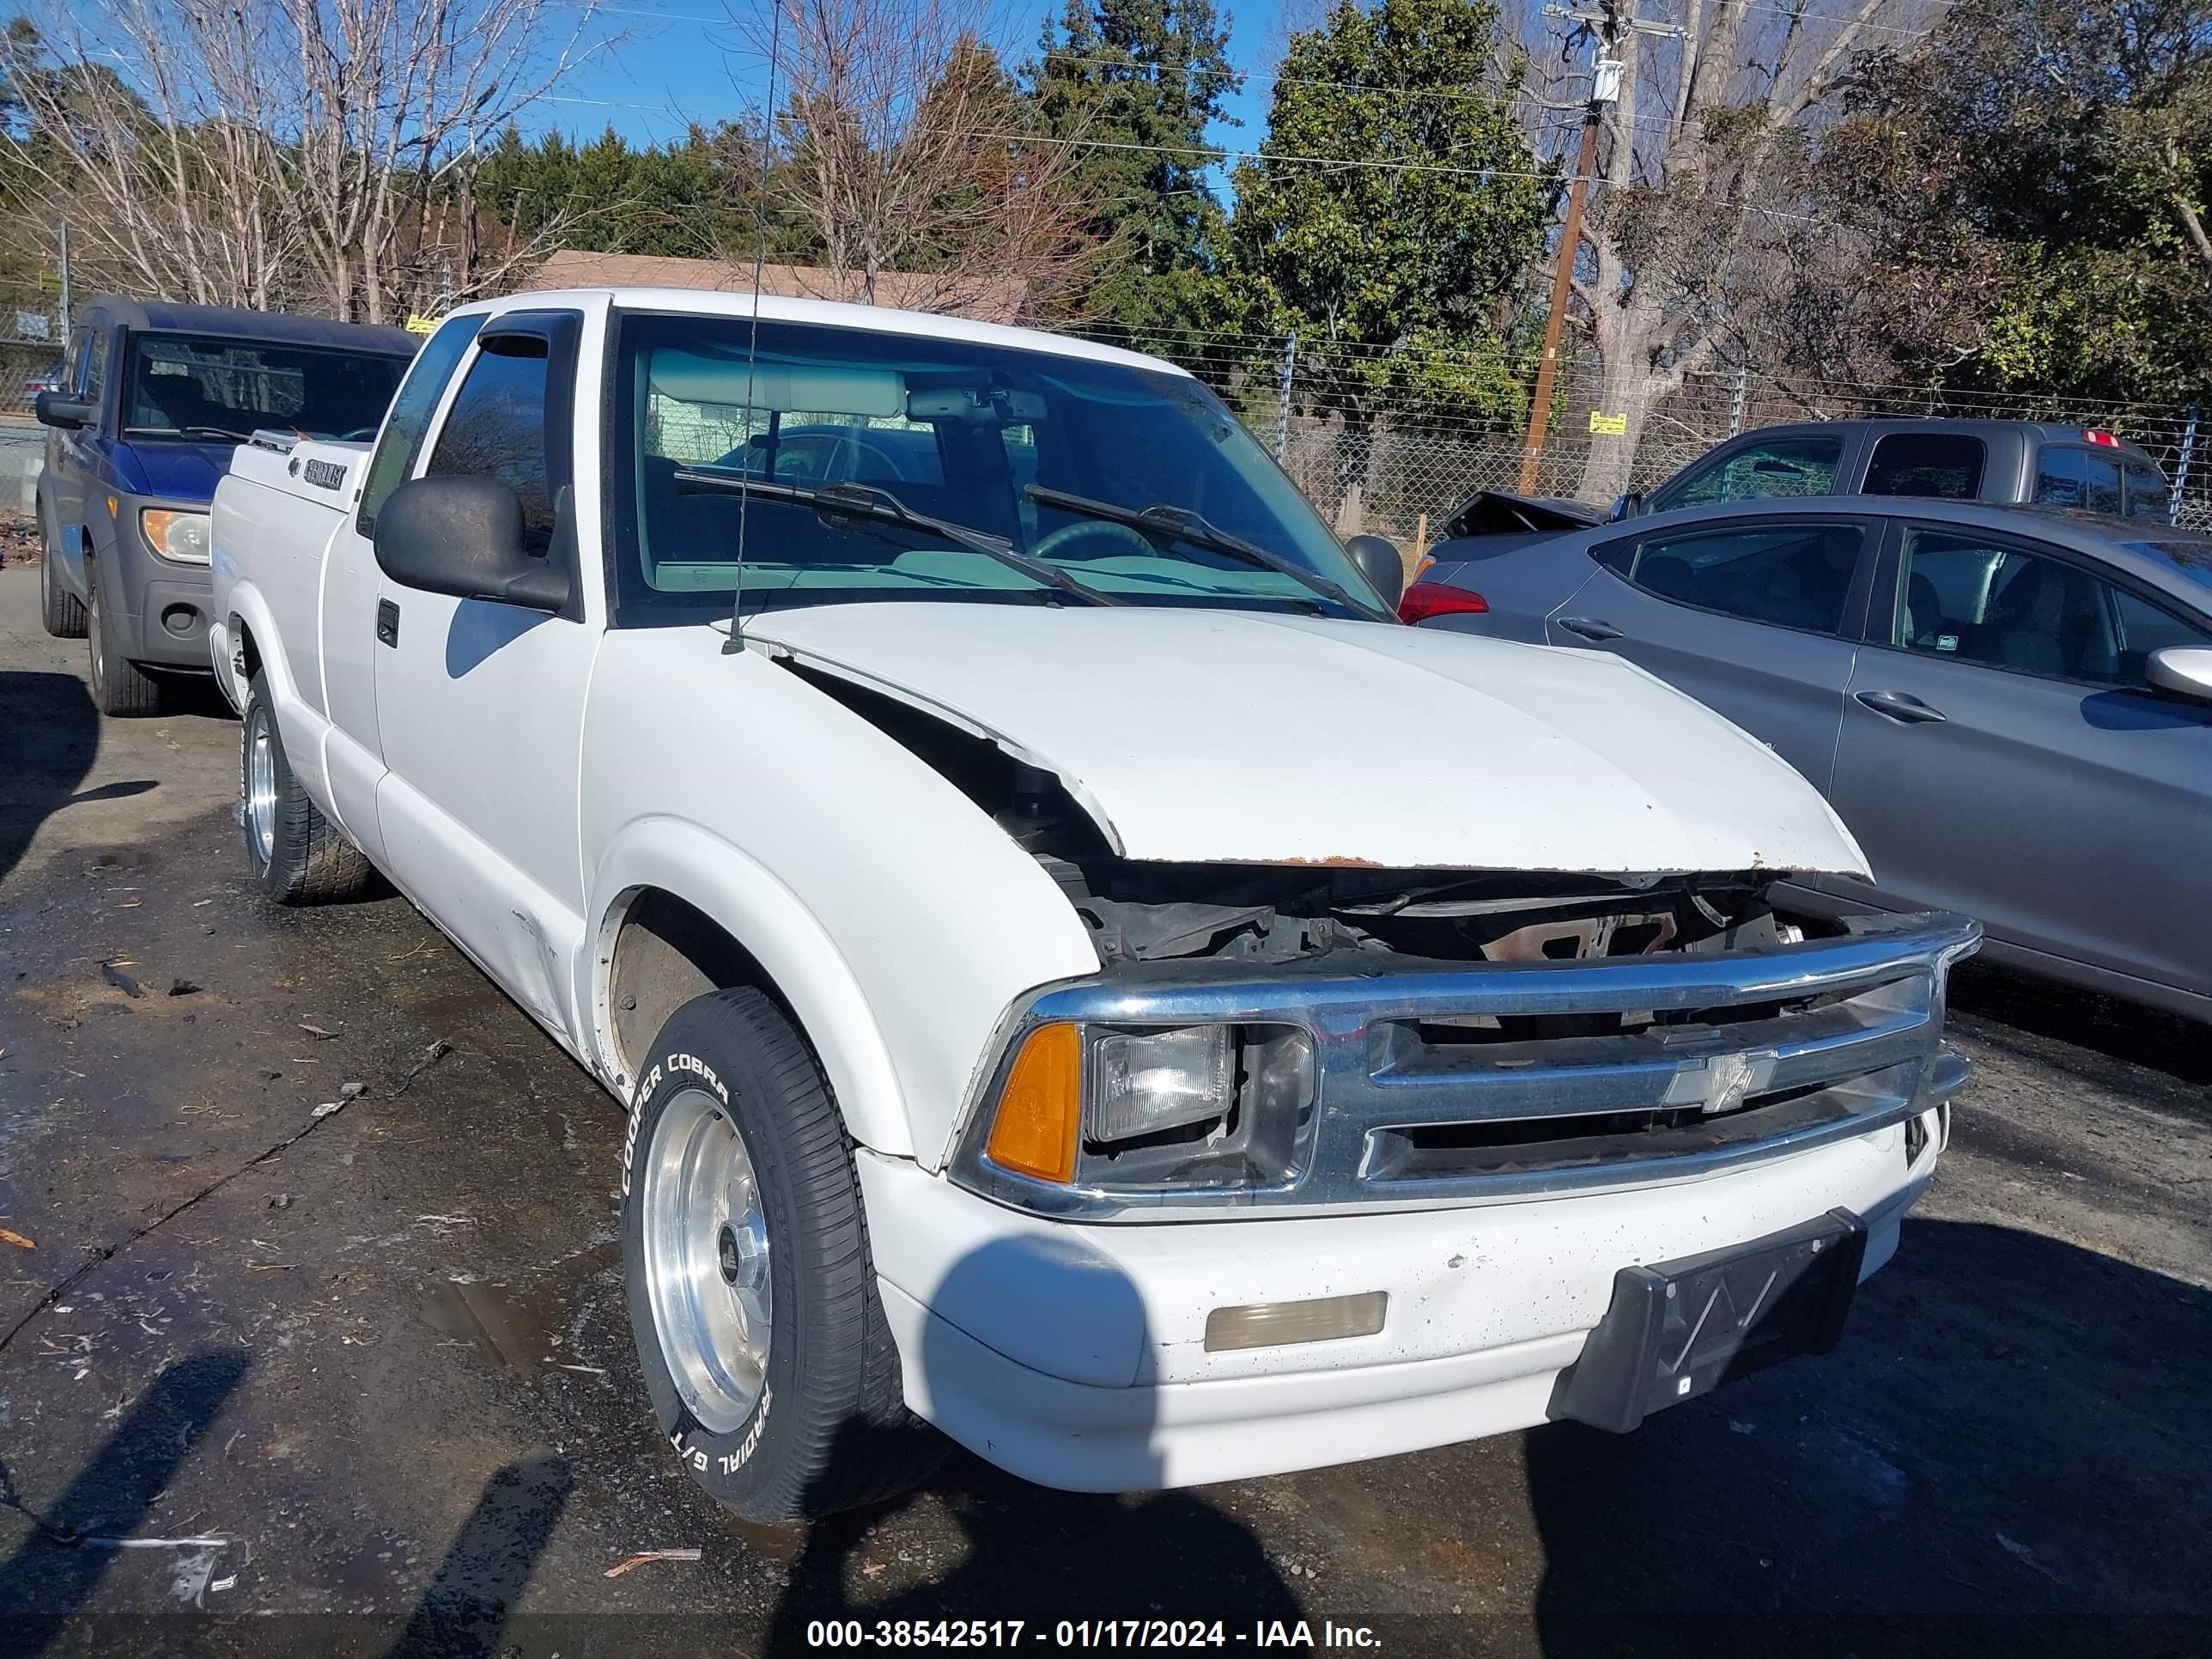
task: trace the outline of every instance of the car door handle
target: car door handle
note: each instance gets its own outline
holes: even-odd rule
[[[1907,693],[1892,690],[1869,690],[1855,693],[1856,700],[1876,713],[1904,724],[1939,723],[1947,720],[1945,715],[1920,699]]]
[[[389,600],[380,600],[377,608],[375,624],[375,637],[380,644],[396,647],[398,637],[399,614],[397,604]]]
[[[1600,619],[1577,617],[1558,618],[1557,626],[1590,641],[1602,642],[1623,637],[1623,631]]]

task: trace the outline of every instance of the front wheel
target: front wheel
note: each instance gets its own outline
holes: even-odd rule
[[[120,645],[106,624],[106,606],[102,604],[99,574],[88,566],[87,629],[91,686],[94,702],[102,714],[116,718],[158,714],[161,704],[160,684],[122,653]]]
[[[638,1354],[658,1424],[694,1480],[740,1517],[767,1523],[808,1518],[885,1498],[925,1478],[943,1454],[944,1442],[905,1408],[898,1358],[878,1300],[859,1188],[842,1121],[812,1053],[781,1008],[757,990],[735,988],[695,998],[670,1018],[641,1067],[623,1153],[623,1235],[628,1302]]]
[[[56,539],[48,531],[47,516],[42,503],[40,514],[41,623],[47,635],[58,638],[82,638],[87,634],[88,620],[82,603],[55,580]]]

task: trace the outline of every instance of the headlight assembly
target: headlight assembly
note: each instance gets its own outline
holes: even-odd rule
[[[1063,1188],[1131,1194],[1247,1188],[1276,1184],[1296,1176],[1311,1126],[1316,1089],[1312,1039],[1297,1027],[1205,1024],[1147,1028],[1054,1021],[1032,1027],[1015,1046],[969,1128],[966,1164],[988,1185],[1002,1175]]]
[[[206,514],[147,507],[140,512],[141,527],[146,542],[159,556],[176,563],[209,565],[211,553],[210,516]]]

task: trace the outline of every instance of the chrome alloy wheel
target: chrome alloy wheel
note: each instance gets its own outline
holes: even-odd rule
[[[251,854],[258,869],[266,870],[272,860],[277,794],[272,735],[266,703],[255,702],[249,711],[243,732],[242,820],[246,830]]]
[[[726,1108],[704,1088],[690,1088],[670,1100],[660,1114],[642,1165],[642,1253],[655,1331],[665,1363],[685,1405],[704,1431],[732,1434],[745,1425],[763,1389],[770,1343],[772,1310],[769,1239],[752,1161]]]

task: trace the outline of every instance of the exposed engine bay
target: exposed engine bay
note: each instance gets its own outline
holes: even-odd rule
[[[1089,930],[1102,965],[1182,959],[1288,963],[1341,951],[1392,954],[1431,961],[1534,961],[1765,948],[1801,939],[1820,924],[1776,915],[1767,899],[1773,872],[1661,874],[1384,869],[1359,865],[1170,864],[1121,858],[1055,774],[1013,757],[992,742],[890,696],[786,659],[784,665],[892,737],[963,792],[1053,878]]]

